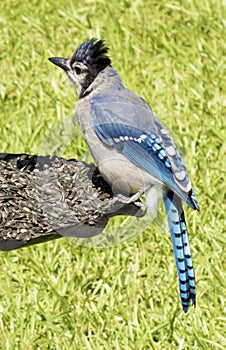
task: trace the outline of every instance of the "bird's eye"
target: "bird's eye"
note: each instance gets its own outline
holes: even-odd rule
[[[81,68],[79,67],[74,67],[74,69],[77,75],[81,74],[82,72]]]

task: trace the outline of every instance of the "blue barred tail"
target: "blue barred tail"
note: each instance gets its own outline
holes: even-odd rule
[[[185,313],[188,311],[189,304],[192,303],[195,307],[196,303],[195,278],[190,249],[187,230],[182,203],[181,199],[174,193],[168,189],[164,197],[164,202],[167,214],[170,231],[173,247],[177,270],[179,282],[180,294],[182,306]]]

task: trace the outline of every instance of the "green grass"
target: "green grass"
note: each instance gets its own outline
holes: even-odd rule
[[[120,73],[126,86],[138,93],[148,101],[163,123],[168,125],[185,154],[185,161],[200,204],[201,215],[185,207],[197,280],[197,307],[184,314],[180,305],[174,259],[169,234],[164,234],[163,230],[154,224],[143,230],[141,223],[139,235],[133,240],[119,246],[95,249],[65,239],[7,253],[0,252],[0,349],[43,349],[77,349],[98,350],[157,349],[161,350],[226,349],[225,306],[225,238],[223,234],[225,210],[225,157],[225,117],[223,113],[223,53],[225,33],[223,23],[223,2],[207,0],[181,0],[97,1],[9,0],[0,2],[0,152],[19,152],[37,153],[55,152],[59,155],[87,159],[87,147],[77,131],[73,132],[67,122],[71,120],[77,97],[73,87],[66,83],[63,73],[46,60],[50,56],[70,56],[78,44],[94,36],[107,40],[114,66]],[[116,218],[109,223],[109,229],[123,221]]]

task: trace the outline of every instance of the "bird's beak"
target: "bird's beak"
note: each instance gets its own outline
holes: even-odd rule
[[[55,57],[51,57],[47,59],[49,59],[49,61],[50,61],[54,64],[66,71],[69,70],[69,67],[67,63],[68,61],[69,60],[65,58]]]

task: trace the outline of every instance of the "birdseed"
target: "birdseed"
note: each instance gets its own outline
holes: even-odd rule
[[[94,231],[94,235],[100,232],[106,224],[109,217],[117,214],[118,208],[114,211],[115,197],[113,198],[111,189],[107,183],[103,180],[94,164],[87,164],[73,159],[67,160],[54,156],[40,156],[21,154],[17,155],[0,153],[0,250],[7,250],[16,248],[20,246],[33,244],[52,239],[60,238],[63,235],[82,236],[82,232],[91,227],[98,228],[98,230]],[[135,204],[131,203],[127,205],[121,201],[120,215],[122,214],[125,206],[125,213],[140,216],[144,215],[144,209],[138,208]],[[5,243],[10,240],[9,248]],[[67,234],[68,228],[74,228],[74,230],[69,229],[69,234]],[[116,204],[120,204],[120,199],[118,199]],[[77,230],[77,228],[82,226],[82,229]]]

